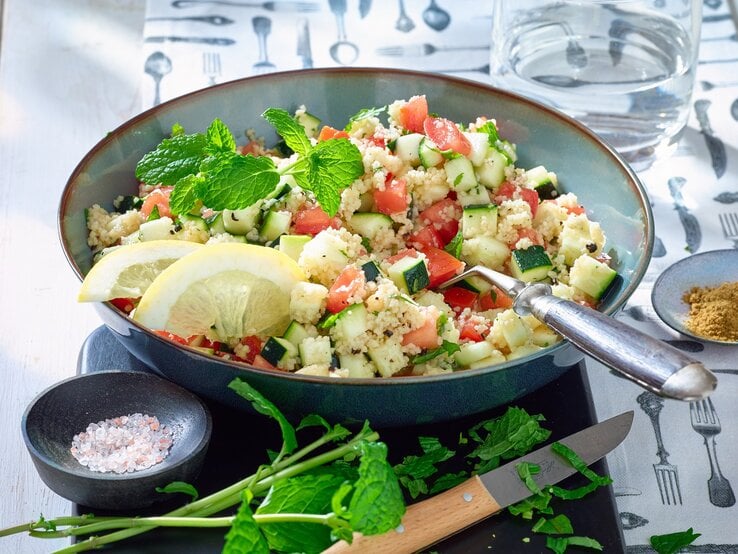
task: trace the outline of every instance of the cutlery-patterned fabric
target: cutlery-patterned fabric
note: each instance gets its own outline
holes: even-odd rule
[[[638,174],[648,189],[657,228],[653,260],[641,285],[619,316],[623,321],[688,351],[718,373],[719,386],[710,403],[695,405],[660,398],[619,377],[592,359],[586,360],[593,398],[600,420],[632,408],[637,412],[634,427],[626,442],[608,458],[628,552],[650,552],[649,536],[693,528],[703,535],[686,552],[738,552],[738,507],[735,503],[738,476],[738,348],[686,340],[658,320],[650,301],[654,280],[672,263],[695,252],[738,247],[738,228],[738,43],[727,0],[705,0],[699,65],[690,123],[673,158]],[[469,0],[323,0],[258,2],[235,0],[148,0],[143,42],[142,77],[142,108],[212,84],[265,72],[342,65],[407,68],[441,72],[489,83],[490,4]]]

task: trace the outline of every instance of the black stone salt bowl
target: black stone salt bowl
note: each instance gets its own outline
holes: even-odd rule
[[[80,375],[61,381],[39,394],[30,404],[23,415],[22,432],[26,445],[41,479],[57,494],[71,501],[91,508],[121,510],[147,507],[159,500],[171,499],[170,495],[155,490],[174,481],[193,482],[203,465],[212,430],[212,418],[206,405],[196,396],[182,387],[155,375],[139,372],[109,370]],[[157,417],[160,423],[173,430],[173,442],[166,459],[150,468],[122,474],[92,471],[78,462],[70,451],[73,436],[85,430],[90,423],[134,413],[141,413]]]

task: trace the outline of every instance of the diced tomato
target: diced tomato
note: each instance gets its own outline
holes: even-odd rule
[[[406,183],[405,179],[395,179],[393,178],[386,181],[384,190],[373,189],[373,196],[375,207],[379,212],[388,215],[406,212],[409,204]]]
[[[495,201],[499,203],[505,200],[513,198],[516,194],[519,194],[520,198],[529,204],[532,217],[535,217],[540,200],[537,191],[527,188],[518,186],[509,182],[504,182],[498,189],[495,195]]]
[[[423,123],[423,129],[426,135],[437,145],[440,150],[451,150],[465,156],[471,154],[471,144],[468,139],[464,136],[458,127],[454,122],[444,118],[436,117],[427,117]]]
[[[244,345],[248,347],[248,353],[242,360],[248,363],[253,363],[256,356],[260,353],[262,346],[262,342],[257,336],[251,335],[253,336],[247,336],[242,338],[240,342]]]
[[[509,245],[513,246],[521,239],[525,238],[529,239],[534,244],[542,246],[544,245],[544,241],[539,231],[535,229],[531,228],[521,228],[517,230],[517,238]]]
[[[327,125],[322,127],[319,133],[318,138],[319,142],[332,139],[344,138],[349,139],[349,134],[345,131],[336,129]]]
[[[418,257],[418,252],[413,248],[407,248],[399,251],[395,254],[386,258],[385,262],[392,264],[396,262],[405,257]]]
[[[429,287],[432,288],[437,286],[464,270],[463,269],[465,264],[444,250],[431,247],[425,247],[420,251],[426,256],[428,263],[429,278],[430,280]]]
[[[537,212],[540,200],[537,191],[532,189],[524,187],[520,189],[520,193],[523,200],[529,204],[532,218],[533,216],[534,218]]]
[[[168,331],[162,330],[155,330],[154,332],[158,335],[166,339],[176,343],[184,345],[188,345],[190,343],[187,339],[175,334]]]
[[[498,288],[494,285],[491,290],[480,295],[479,302],[481,310],[502,309],[512,308],[513,301]]]
[[[495,201],[498,203],[513,197],[515,193],[519,188],[518,186],[508,181],[504,181],[498,188],[495,194]]]
[[[140,212],[145,218],[149,217],[155,207],[158,208],[159,217],[171,217],[171,213],[169,205],[169,197],[173,188],[170,186],[162,186],[151,191],[148,196],[144,199]]]
[[[422,326],[416,329],[410,331],[403,335],[402,342],[403,345],[412,344],[422,349],[432,349],[439,346],[439,338],[437,326],[438,312],[434,311],[429,311],[426,319]]]
[[[263,148],[263,146],[260,142],[255,140],[251,140],[241,147],[239,150],[242,155],[252,154],[253,155],[260,154]]]
[[[260,355],[256,354],[252,362],[247,362],[254,367],[257,368],[273,370],[277,368]]]
[[[460,218],[462,214],[462,210],[459,204],[450,198],[445,198],[423,210],[419,215],[420,221],[426,225],[431,224],[438,232],[442,240],[444,245],[451,241],[458,232]]]
[[[478,329],[478,325],[471,321],[467,321],[462,325],[459,339],[474,342],[479,342],[483,341],[486,333],[490,330],[487,328],[482,332]]]
[[[203,347],[204,348],[211,348],[216,352],[220,350],[222,346],[222,343],[218,341],[214,341],[204,337],[201,342],[199,346]]]
[[[424,126],[424,122],[428,115],[428,107],[426,97],[424,96],[414,96],[403,106],[399,110],[398,118],[400,125],[411,132],[422,133]]]
[[[423,248],[428,246],[441,249],[444,245],[443,239],[441,238],[440,233],[431,225],[422,228],[410,236],[407,241],[408,245],[422,249]]]
[[[461,287],[451,287],[443,291],[444,301],[455,311],[459,313],[466,308],[473,308],[477,300],[478,294],[468,289]]]
[[[582,205],[578,205],[576,206],[570,207],[566,207],[566,211],[570,214],[579,215],[585,213],[585,209]]]
[[[302,208],[294,214],[294,232],[297,234],[307,234],[313,236],[326,229],[331,227],[335,229],[341,228],[341,221],[336,217],[331,218],[321,207],[316,205],[312,207]]]
[[[374,145],[379,147],[384,148],[386,147],[387,141],[385,137],[381,137],[374,135],[368,137],[368,141],[373,143]]]
[[[131,298],[117,298],[109,301],[114,306],[125,313],[130,313],[134,309],[135,305],[135,299]]]
[[[366,278],[362,270],[352,266],[347,266],[339,275],[329,290],[326,309],[332,313],[337,313],[341,311],[352,303],[350,299],[358,295],[363,297],[366,283]]]

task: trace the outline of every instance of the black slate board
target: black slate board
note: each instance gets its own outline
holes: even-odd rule
[[[250,474],[258,465],[266,460],[266,448],[277,450],[280,445],[276,424],[267,418],[234,411],[214,403],[209,403],[214,423],[212,440],[202,475],[194,484],[202,495],[218,490]],[[555,381],[514,403],[532,413],[540,413],[546,417],[545,427],[552,430],[552,441],[597,423],[583,362]],[[530,533],[531,523],[509,515],[505,511],[436,545],[428,551],[440,554],[470,554],[496,552],[530,554],[550,553],[543,537]],[[570,517],[576,534],[593,537],[601,543],[608,554],[626,552],[612,488],[601,488],[584,499],[572,502],[554,501],[552,505],[557,513],[565,513]],[[104,550],[124,554],[201,554],[220,553],[223,543],[224,530],[161,529],[109,546]],[[392,463],[399,462],[404,455],[421,453],[417,441],[407,438],[422,435],[439,437],[445,445],[453,448],[460,432],[477,422],[504,413],[503,407],[485,413],[446,423],[403,428],[379,430],[382,440],[388,444]],[[78,362],[78,373],[107,369],[150,371],[129,353],[105,327],[99,327],[89,336],[81,350]],[[185,499],[181,496],[177,500],[162,502],[154,510],[136,515],[158,515],[179,505]],[[99,515],[117,515],[74,505],[75,513],[94,513]],[[563,483],[571,488],[584,484],[580,477],[573,477]],[[600,473],[607,474],[607,463],[603,460],[591,466]]]

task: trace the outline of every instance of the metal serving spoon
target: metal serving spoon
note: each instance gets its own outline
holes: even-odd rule
[[[475,266],[440,285],[445,288],[470,276],[476,275],[497,286],[508,296],[513,299],[513,309],[519,315],[523,316],[531,314],[548,325],[584,352],[649,390],[663,396],[688,401],[705,398],[715,389],[717,382],[716,376],[699,362],[677,349],[618,321],[607,315],[572,301],[553,296],[550,285],[542,283],[527,283],[482,266]]]

